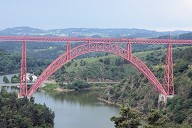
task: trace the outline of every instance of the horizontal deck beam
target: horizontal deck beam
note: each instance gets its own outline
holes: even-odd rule
[[[13,42],[20,42],[24,41],[29,42],[70,42],[68,43],[79,42],[96,43],[129,43],[127,42],[134,44],[192,44],[192,40],[183,40],[165,39],[156,39],[138,38],[86,38],[68,37],[54,37],[36,36],[0,36],[0,42],[8,42],[6,41]]]

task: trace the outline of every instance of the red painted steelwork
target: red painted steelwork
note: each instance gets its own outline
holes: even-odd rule
[[[22,56],[21,60],[21,64],[19,65],[21,65],[20,70],[20,90],[19,95],[20,97],[25,96],[27,96],[27,77],[26,79],[27,75],[26,77],[27,70],[26,61],[26,41],[23,41],[22,44],[22,55],[20,56]]]
[[[38,78],[33,85],[29,90],[27,95],[30,96],[34,93],[39,86],[52,74],[64,64],[73,59],[81,55],[91,52],[109,52],[117,55],[129,61],[133,65],[148,78],[148,79],[160,94],[168,95],[164,88],[163,87],[154,75],[146,65],[138,58],[127,50],[114,44],[96,43],[87,43],[78,46],[74,48],[69,51],[70,54],[67,52],[63,54],[51,63]],[[70,56],[70,57],[68,56],[69,54]],[[66,59],[69,58],[71,59]],[[128,48],[129,50],[129,47]],[[128,53],[130,54],[127,54]]]
[[[67,60],[70,60],[70,49],[71,49],[69,41],[68,43],[67,41],[66,48]]]
[[[172,53],[172,44],[168,44],[166,58],[166,63],[164,67],[164,83],[163,83],[165,88],[169,95],[174,95],[174,83],[173,72],[173,68]]]
[[[54,37],[36,36],[37,37],[33,36],[0,36],[0,41],[18,41],[23,42],[21,41],[32,42],[82,42],[99,43],[128,43],[128,42],[136,44],[171,44],[192,44],[192,40],[182,40],[164,39],[154,39],[136,38],[86,38],[68,37]]]
[[[31,96],[42,83],[52,74],[59,68],[64,64],[78,56],[91,52],[95,52],[99,51],[108,52],[115,54],[129,61],[133,65],[148,78],[148,79],[157,90],[160,93],[166,96],[169,95],[174,95],[173,69],[172,54],[172,44],[192,44],[192,40],[184,40],[162,39],[147,39],[139,38],[135,39],[129,38],[79,38],[73,37],[75,38],[69,37],[48,37],[36,36],[38,37],[30,36],[0,36],[0,42],[5,41],[12,41],[17,42],[21,41],[22,43],[22,50],[21,69],[20,74],[21,72],[20,81],[20,90],[19,95],[22,96]],[[30,89],[27,92],[26,69],[26,41],[29,42],[67,42],[66,49],[66,53],[63,54],[51,63],[38,78]],[[166,61],[164,73],[164,82],[163,87],[154,75],[146,65],[138,58],[132,54],[132,49],[131,45],[134,44],[168,44],[167,52],[166,57]],[[71,50],[70,44],[73,42],[84,42],[85,44],[80,45],[72,49]],[[114,44],[118,44],[119,43],[126,43],[127,45],[127,49],[125,49]]]
[[[128,42],[127,47],[128,59],[129,61],[131,59],[132,51],[132,47],[130,42]]]

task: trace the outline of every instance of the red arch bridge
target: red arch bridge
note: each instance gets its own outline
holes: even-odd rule
[[[22,55],[21,59],[20,78],[20,88],[19,97],[28,96],[32,96],[39,86],[47,79],[58,69],[63,65],[69,61],[83,54],[91,52],[109,52],[121,57],[127,60],[141,72],[150,82],[152,86],[154,86],[157,91],[165,97],[174,95],[174,79],[173,72],[172,49],[172,44],[192,44],[192,40],[184,40],[162,39],[148,39],[138,38],[134,39],[130,38],[79,38],[73,37],[75,38],[67,37],[46,37],[36,36],[38,37],[30,36],[0,36],[0,42],[3,42],[7,41],[12,42],[22,42]],[[27,71],[26,67],[26,42],[66,42],[66,52],[61,55],[50,64],[42,73],[28,91],[27,87],[26,72]],[[161,84],[159,81],[147,66],[144,62],[142,62],[139,58],[132,54],[132,44],[167,44],[166,61],[164,68],[164,80]],[[71,49],[71,43],[75,42],[84,42],[77,46]],[[118,44],[126,44],[127,48],[120,47]]]

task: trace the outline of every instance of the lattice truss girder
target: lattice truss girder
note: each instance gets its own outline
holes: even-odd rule
[[[20,89],[19,96],[26,96],[27,94],[27,79],[26,72],[27,74],[26,61],[26,43],[24,40],[22,43],[22,52],[20,66],[21,66],[20,69]]]
[[[70,46],[67,46],[66,51],[67,52],[63,54],[51,63],[43,72],[38,78],[28,92],[28,96],[31,96],[42,83],[52,74],[64,64],[73,59],[83,54],[85,54],[91,52],[109,52],[117,55],[129,61],[141,72],[144,74],[156,89],[159,93],[166,95],[167,95],[167,93],[163,87],[154,75],[150,70],[141,60],[131,53],[131,44],[128,44],[128,45],[127,49],[121,47],[114,44],[111,44],[110,42],[108,43],[86,43],[78,46],[74,48],[70,49]]]
[[[173,67],[172,52],[172,44],[168,44],[166,55],[166,63],[164,67],[164,77],[163,86],[168,93],[170,95],[174,95],[174,84],[173,71]]]

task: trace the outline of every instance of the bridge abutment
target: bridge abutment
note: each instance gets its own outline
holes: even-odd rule
[[[24,98],[24,96],[23,96],[18,93],[18,98]]]
[[[173,95],[168,95],[168,96],[163,94],[159,94],[158,103],[158,107],[159,109],[164,108],[165,108],[168,100],[173,98],[175,96]]]

